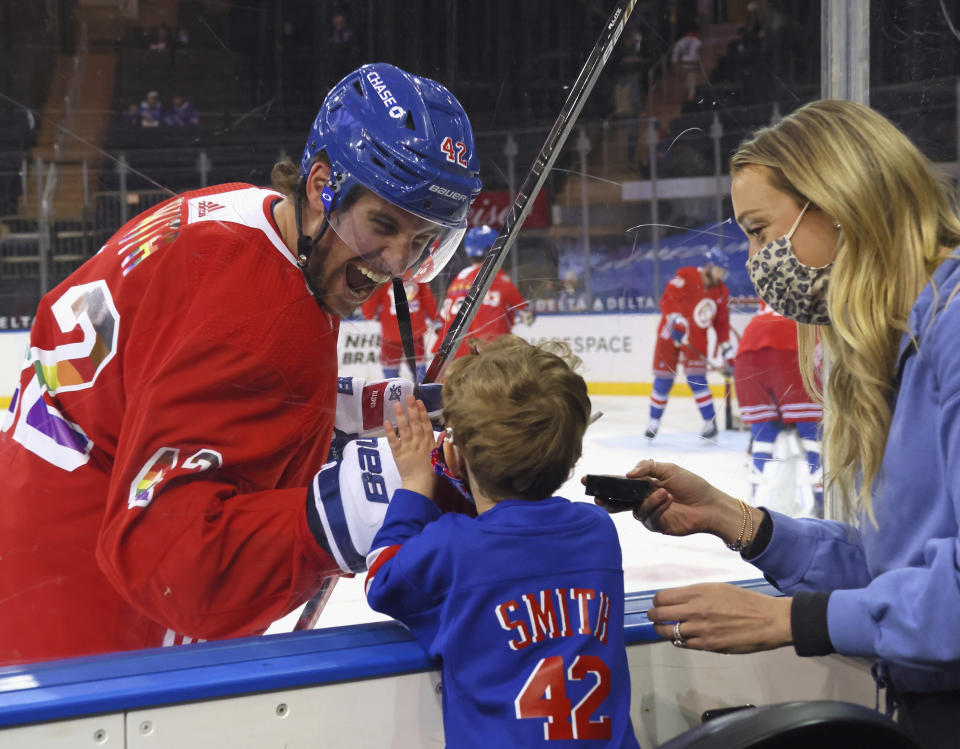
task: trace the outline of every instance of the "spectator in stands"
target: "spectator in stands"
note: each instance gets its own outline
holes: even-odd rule
[[[445,377],[443,414],[446,426],[438,446],[425,407],[408,397],[408,419],[395,408],[398,429],[384,425],[402,484],[393,494],[368,558],[367,599],[372,608],[401,620],[430,656],[442,658],[444,730],[450,745],[497,747],[549,746],[554,740],[608,747],[638,747],[630,717],[630,687],[624,638],[624,587],[621,550],[615,526],[601,509],[554,495],[578,461],[591,410],[586,384],[572,369],[576,361],[565,344],[555,341],[536,347],[515,336],[503,336],[451,364]],[[453,479],[476,506],[477,517],[441,512],[435,502],[439,484]]]
[[[149,46],[149,50],[157,52],[164,52],[169,50],[172,44],[172,40],[169,27],[164,23],[157,27],[153,30],[152,37]]]
[[[381,364],[385,378],[395,378],[399,376],[399,368],[404,359],[401,334],[399,326],[393,284],[386,284],[378,289],[360,308],[365,319],[378,319],[381,324]],[[437,312],[437,305],[429,285],[407,282],[404,286],[411,322],[416,372],[412,373],[418,382],[422,380],[426,369],[424,338],[428,328],[438,330],[442,323]]]
[[[672,52],[671,59],[676,69],[680,71],[685,89],[685,97],[689,100],[694,98],[701,71],[701,54],[702,41],[699,31],[699,27],[694,26],[675,42]]]
[[[338,9],[334,13],[331,20],[332,30],[328,38],[328,43],[335,46],[353,45],[353,31],[347,23],[346,17],[343,11]]]
[[[162,102],[158,91],[152,90],[147,93],[145,100],[141,103],[139,108],[140,116],[140,127],[151,128],[159,127],[163,122],[164,118],[164,112]]]
[[[336,69],[353,67],[353,62],[359,53],[353,30],[348,23],[345,13],[342,9],[336,9],[331,19],[331,31],[327,40],[327,55],[331,65]]]
[[[133,103],[131,103],[121,116],[121,123],[126,126],[139,128],[141,125],[141,121],[142,117],[141,112],[140,105]]]
[[[165,112],[164,121],[164,125],[179,127],[187,127],[196,126],[199,121],[199,116],[192,104],[179,95],[172,96],[172,104],[170,109]]]
[[[803,324],[799,353],[807,387],[814,391],[815,341],[822,341],[825,410],[823,445],[828,501],[846,521],[792,518],[745,504],[676,465],[642,461],[627,475],[655,477],[659,486],[635,514],[650,528],[676,537],[703,531],[717,536],[755,565],[786,597],[773,598],[724,584],[706,584],[659,591],[648,614],[657,632],[678,646],[725,652],[754,652],[792,644],[800,656],[839,654],[874,658],[877,683],[887,688],[887,707],[928,749],[956,747],[960,691],[960,573],[958,569],[960,486],[960,230],[953,192],[903,133],[873,109],[848,101],[818,101],[804,106],[742,144],[731,159],[732,197],[736,218],[749,236],[749,272],[759,295],[778,312]]]

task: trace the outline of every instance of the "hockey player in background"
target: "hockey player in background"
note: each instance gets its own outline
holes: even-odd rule
[[[399,376],[400,364],[404,358],[401,335],[397,315],[393,284],[387,284],[379,288],[360,308],[365,319],[379,319],[381,326],[381,364],[385,378],[395,378]],[[437,311],[436,301],[428,284],[418,284],[409,282],[404,284],[411,322],[416,370],[415,377],[418,382],[422,380],[426,369],[424,339],[428,328],[437,329],[442,324]]]
[[[820,454],[820,425],[823,408],[806,392],[799,364],[797,322],[778,314],[765,303],[744,329],[739,343],[734,370],[735,385],[741,419],[751,428],[751,446],[752,462],[751,481],[755,489],[764,483],[765,470],[773,457],[775,441],[786,425],[794,427],[806,453],[810,474],[811,506],[802,508],[804,514],[823,516],[823,481]],[[756,495],[753,501],[761,503],[762,497]]]
[[[558,342],[536,347],[515,336],[503,336],[449,365],[444,384],[445,432],[438,447],[426,411],[409,397],[409,421],[397,412],[398,430],[386,433],[403,486],[395,492],[370,554],[366,593],[371,607],[403,622],[430,656],[442,658],[444,729],[447,747],[522,747],[567,745],[567,741],[607,747],[638,747],[630,717],[630,688],[624,638],[624,587],[621,550],[615,526],[607,513],[595,506],[554,496],[579,458],[591,408],[585,381],[570,368],[569,348]],[[477,517],[441,512],[433,501],[438,489],[453,480],[476,505]]]
[[[707,330],[712,327],[716,334],[718,353],[728,371],[732,371],[736,348],[728,341],[730,332],[728,307],[729,293],[724,281],[729,269],[729,259],[723,251],[715,247],[707,252],[705,264],[701,267],[691,266],[680,268],[666,286],[660,301],[661,319],[658,327],[653,364],[654,381],[650,399],[650,419],[645,435],[648,439],[656,438],[678,368],[682,363],[687,381],[703,419],[701,437],[708,440],[716,439],[718,431],[713,399],[706,380],[708,347]]]
[[[371,471],[354,505],[341,496],[327,460],[335,421],[354,433],[372,418],[360,407],[360,382],[337,378],[339,316],[350,314],[393,276],[426,282],[460,246],[470,202],[481,189],[472,131],[466,114],[444,86],[385,64],[364,65],[337,84],[320,107],[298,167],[287,160],[274,166],[274,191],[234,182],[176,196],[127,222],[98,253],[41,300],[18,388],[0,433],[4,509],[0,516],[0,664],[256,634],[318,592],[326,577],[363,570],[365,552],[384,512],[383,484]],[[412,389],[395,380],[375,387],[378,405]],[[448,159],[441,140],[456,142],[461,159]]]
[[[482,341],[489,340],[511,331],[516,322],[521,321],[528,325],[533,322],[533,315],[527,302],[505,272],[498,271],[461,344],[456,351],[454,359],[470,353],[470,340],[475,339]],[[468,229],[464,239],[464,251],[470,262],[451,282],[440,310],[440,316],[444,324],[434,348],[434,354],[438,350],[462,303],[480,270],[483,258],[497,237],[497,232],[488,226]]]

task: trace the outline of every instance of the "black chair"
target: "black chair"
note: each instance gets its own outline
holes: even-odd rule
[[[757,707],[746,707],[709,720],[661,745],[658,749],[835,749],[867,746],[871,749],[920,749],[919,745],[897,724],[876,711],[857,704],[835,701],[811,701],[786,703]]]

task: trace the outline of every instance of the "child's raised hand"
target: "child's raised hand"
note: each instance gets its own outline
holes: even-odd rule
[[[387,419],[384,423],[384,429],[402,481],[402,488],[415,491],[433,499],[437,476],[433,471],[430,458],[431,452],[436,443],[432,425],[424,404],[410,395],[406,395],[407,415],[399,403],[394,403],[394,412],[397,428]]]

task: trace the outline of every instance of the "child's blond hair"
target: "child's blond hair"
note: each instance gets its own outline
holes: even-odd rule
[[[584,379],[573,371],[580,362],[563,342],[551,341],[535,346],[514,335],[503,335],[492,341],[483,343],[478,354],[459,358],[450,365],[444,377],[444,415],[446,425],[452,430],[454,442],[469,463],[473,477],[485,494],[497,500],[509,498],[535,500],[550,497],[567,480],[582,451],[582,439],[590,417],[591,407]]]

